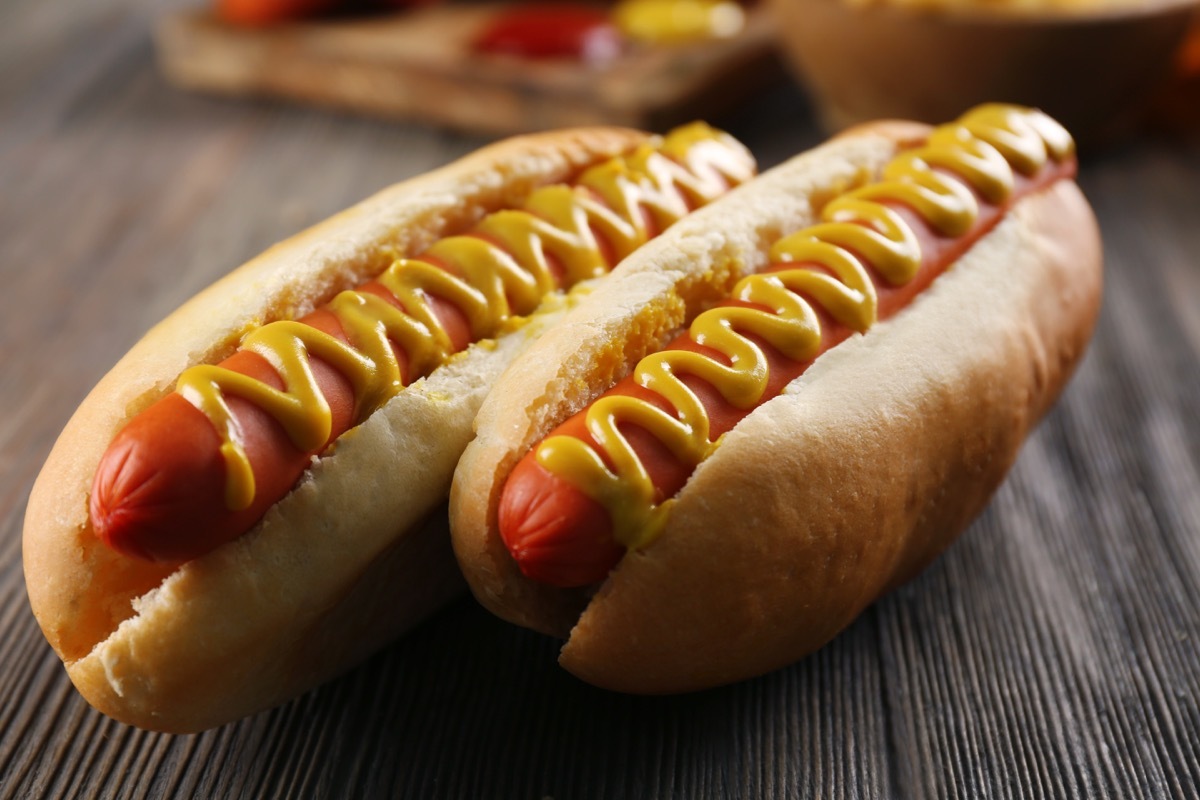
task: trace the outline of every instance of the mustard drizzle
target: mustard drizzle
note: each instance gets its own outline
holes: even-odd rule
[[[957,121],[934,129],[924,146],[899,154],[884,168],[882,180],[846,193],[823,207],[820,223],[778,240],[769,253],[772,264],[796,263],[797,267],[748,276],[734,286],[733,299],[770,309],[718,306],[699,315],[689,327],[689,338],[724,355],[728,364],[689,350],[667,350],[645,357],[634,370],[635,383],[662,396],[675,411],[670,414],[645,400],[622,394],[605,394],[588,409],[584,423],[597,446],[568,435],[550,436],[536,449],[539,465],[569,482],[609,511],[615,539],[627,548],[640,548],[653,541],[665,526],[674,499],[657,500],[652,480],[618,426],[632,424],[649,431],[683,463],[695,467],[720,444],[710,439],[710,420],[698,396],[678,377],[687,373],[709,382],[731,405],[747,411],[761,403],[768,383],[768,362],[760,346],[739,331],[762,338],[795,362],[805,362],[817,356],[823,335],[813,301],[854,332],[865,332],[877,321],[877,293],[867,271],[870,264],[887,282],[900,287],[915,278],[923,260],[917,235],[888,204],[906,205],[943,236],[961,237],[972,228],[980,211],[972,189],[993,205],[1003,203],[1014,192],[1014,171],[1032,177],[1049,159],[1059,163],[1073,154],[1073,142],[1064,128],[1039,111],[994,104],[976,108]]]
[[[376,280],[396,296],[404,311],[369,291],[343,290],[326,306],[340,323],[349,343],[296,320],[274,321],[249,333],[241,347],[261,355],[280,374],[282,390],[219,365],[197,365],[182,372],[176,390],[210,419],[222,439],[221,453],[226,466],[226,506],[235,511],[249,507],[255,496],[254,476],[237,422],[225,398],[232,395],[248,399],[277,418],[298,450],[317,453],[332,435],[332,413],[313,376],[309,355],[328,362],[350,380],[355,394],[354,424],[361,422],[405,386],[392,341],[409,356],[409,381],[426,376],[454,354],[454,344],[429,304],[430,294],[449,301],[465,313],[473,342],[494,336],[513,318],[532,314],[545,296],[559,288],[547,255],[561,262],[563,289],[611,269],[600,242],[605,241],[618,261],[656,233],[648,228],[641,209],[646,209],[659,230],[754,174],[753,158],[735,140],[701,123],[693,123],[584,171],[573,186],[553,185],[534,190],[520,210],[500,210],[485,217],[467,234],[440,239],[419,257],[398,259]]]

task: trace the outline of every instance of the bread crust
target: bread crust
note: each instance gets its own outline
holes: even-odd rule
[[[417,381],[336,443],[250,533],[176,569],[126,558],[106,549],[89,529],[87,503],[93,472],[113,436],[132,416],[172,390],[179,373],[196,363],[213,363],[231,354],[245,331],[275,319],[297,317],[382,270],[394,257],[418,253],[439,237],[464,230],[491,210],[518,205],[536,187],[569,179],[588,165],[636,147],[647,135],[632,130],[595,128],[519,137],[488,147],[435,172],[396,185],[266,251],[195,297],[144,336],[85,399],[60,436],[34,486],[25,517],[23,554],[30,603],[43,630],[81,693],[100,711],[139,727],[176,732],[199,731],[277,704],[340,672],[419,620],[462,588],[441,521],[420,524],[444,502],[451,474],[487,388],[525,343],[553,322],[554,313],[536,315],[526,326],[485,345],[468,348],[425,380]]]
[[[829,640],[883,592],[913,576],[977,516],[1007,472],[1025,436],[1056,398],[1085,349],[1097,316],[1101,292],[1101,241],[1090,208],[1073,182],[1061,181],[1024,200],[908,308],[826,353],[780,396],[764,404],[725,436],[715,454],[701,464],[677,497],[665,530],[646,548],[628,553],[591,599],[537,585],[521,576],[495,531],[495,509],[505,477],[522,454],[567,415],[585,404],[572,397],[550,412],[530,390],[536,413],[531,424],[502,422],[525,399],[509,396],[511,377],[535,383],[526,360],[517,361],[480,412],[478,435],[456,472],[451,509],[455,549],[472,589],[483,604],[507,619],[568,638],[559,659],[565,668],[592,684],[629,693],[666,693],[699,689],[758,675],[797,660]],[[687,222],[719,236],[743,222],[740,209],[763,209],[754,182]],[[619,316],[654,317],[647,309],[680,305],[656,296],[624,308],[613,305],[585,310],[615,332],[629,326]],[[535,348],[541,356],[575,348],[563,340],[582,308]],[[621,268],[633,271],[682,243],[672,234]],[[699,273],[715,265],[711,254],[687,249]],[[622,365],[593,371],[622,374],[642,353],[640,344]],[[597,382],[574,393],[589,400],[608,386]],[[756,242],[748,262],[765,261],[766,246]],[[588,351],[618,350],[619,344],[589,344]],[[564,374],[590,376],[575,362]],[[757,180],[778,181],[770,171]]]

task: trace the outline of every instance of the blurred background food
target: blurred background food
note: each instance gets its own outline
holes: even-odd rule
[[[392,0],[219,0],[215,6],[167,15],[160,23],[157,38],[160,64],[168,78],[180,87],[237,95],[275,96],[480,133],[503,134],[574,125],[614,123],[658,130],[692,118],[717,115],[784,77],[765,9],[745,9],[732,0],[623,0],[615,4],[564,2],[512,3],[495,2],[407,4]]]
[[[772,0],[743,4],[730,0],[619,0],[615,3],[542,0],[534,3],[446,2],[439,0],[215,0],[213,6],[170,16],[160,26],[158,43],[163,70],[179,86],[232,94],[277,96],[493,135],[577,124],[612,123],[660,129],[695,116],[716,116],[780,80],[783,58],[808,94],[827,132],[880,116],[943,121],[982,101],[1006,101],[1038,106],[1057,117],[1087,143],[1117,140],[1139,126],[1149,107],[1176,128],[1192,125],[1196,95],[1179,95],[1178,85],[1188,73],[1200,73],[1200,44],[1184,45],[1198,0]]]

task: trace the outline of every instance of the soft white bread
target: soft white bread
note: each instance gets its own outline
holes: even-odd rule
[[[559,660],[570,672],[603,687],[642,694],[687,691],[743,679],[791,663],[824,644],[882,593],[915,574],[970,522],[1002,480],[1024,437],[1060,392],[1090,338],[1101,294],[1100,238],[1090,209],[1074,183],[1062,180],[1019,204],[910,307],[821,356],[812,368],[728,433],[679,494],[664,531],[647,547],[629,552],[592,597],[536,584],[521,575],[496,532],[496,507],[505,479],[519,458],[557,424],[599,394],[652,346],[680,327],[690,308],[708,293],[694,286],[725,284],[730,262],[738,272],[760,267],[773,240],[810,222],[806,198],[818,186],[835,185],[862,170],[873,173],[891,154],[897,127],[880,136],[868,127],[766,174],[693,217],[623,266],[615,281],[579,308],[504,375],[477,419],[477,437],[460,461],[450,499],[455,552],[477,599],[503,618],[568,638]]]
[[[552,320],[553,314],[535,315],[526,326],[483,346],[473,346],[425,380],[416,381],[319,459],[293,492],[274,507],[250,533],[176,569],[119,556],[103,546],[89,528],[87,498],[94,470],[112,437],[132,416],[170,391],[181,371],[197,363],[213,363],[229,355],[247,329],[276,319],[297,317],[379,271],[396,257],[418,253],[439,237],[463,231],[491,210],[519,205],[536,187],[569,179],[587,166],[635,147],[646,135],[621,129],[586,129],[509,139],[439,170],[389,189],[269,250],[191,300],[143,338],[92,391],[62,432],[34,486],[26,514],[23,547],[29,599],[40,624],[82,695],[106,714],[140,727],[177,732],[202,730],[277,704],[346,669],[462,589],[440,516],[454,464],[470,436],[470,421],[492,381],[519,350]]]

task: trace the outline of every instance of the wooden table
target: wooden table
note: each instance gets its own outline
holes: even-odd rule
[[[202,286],[266,246],[391,182],[452,158],[481,143],[471,138],[276,105],[206,99],[172,92],[155,71],[149,33],[155,8],[137,0],[98,0],[66,6],[33,0],[5,0],[0,20],[0,348],[0,798],[151,797],[688,798],[1195,797],[1200,770],[1200,142],[1147,138],[1085,160],[1082,182],[1103,224],[1108,260],[1106,306],[1089,356],[1059,405],[1027,445],[1007,484],[967,535],[918,580],[875,605],[835,642],[803,662],[763,678],[691,696],[651,699],[616,696],[580,684],[554,666],[555,642],[499,623],[464,598],[348,675],[284,707],[202,735],[175,737],[141,732],[101,717],[76,695],[28,610],[20,561],[21,521],[30,484],[61,426],[90,387],[149,326]],[[754,102],[723,123],[770,163],[820,138],[800,95],[788,89]]]

